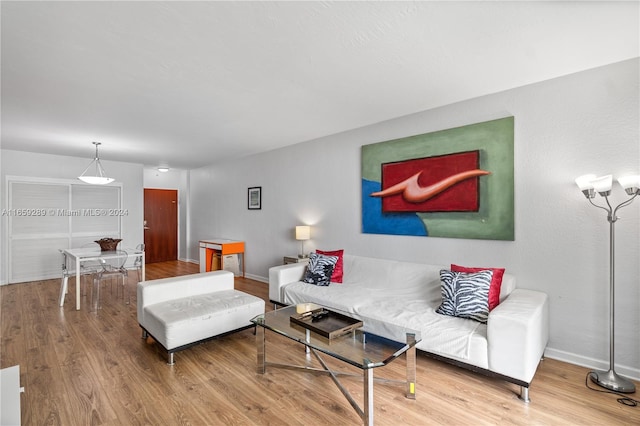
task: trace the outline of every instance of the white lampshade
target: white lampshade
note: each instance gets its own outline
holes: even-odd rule
[[[114,181],[114,179],[112,178],[100,176],[79,176],[78,179],[86,183],[97,185],[102,185],[110,183]]]
[[[592,181],[596,179],[598,177],[594,174],[585,174],[575,179],[575,182],[581,191],[592,189],[594,188],[592,182]]]
[[[613,180],[612,175],[604,175],[606,176],[599,177],[595,179],[591,182],[595,191],[602,195],[603,194],[607,194],[611,191]]]
[[[101,164],[98,153],[98,146],[102,144],[98,142],[92,142],[95,146],[95,157],[93,161],[87,167],[78,178],[80,180],[86,183],[93,184],[102,185],[110,183],[114,181],[114,179],[106,176],[104,169]],[[88,173],[94,173],[92,174],[86,174]]]
[[[310,226],[303,225],[301,226],[296,226],[295,231],[295,236],[296,240],[309,240],[310,238]]]
[[[633,193],[634,192],[640,188],[640,175],[631,175],[627,176],[624,176],[617,179],[620,185],[626,190],[631,189]]]

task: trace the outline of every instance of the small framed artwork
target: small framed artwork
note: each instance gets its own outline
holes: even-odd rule
[[[248,209],[252,210],[256,210],[261,209],[261,187],[249,187],[248,190]]]

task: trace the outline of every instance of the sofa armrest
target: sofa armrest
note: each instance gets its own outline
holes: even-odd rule
[[[289,283],[301,281],[304,276],[307,264],[305,263],[293,263],[289,264],[276,266],[269,269],[269,299],[276,302],[283,303],[284,299],[282,289]]]
[[[548,296],[544,293],[536,291],[521,289],[515,289],[506,299],[490,312],[487,325],[488,362],[490,370],[530,383],[535,373],[548,341],[549,333],[549,317]]]

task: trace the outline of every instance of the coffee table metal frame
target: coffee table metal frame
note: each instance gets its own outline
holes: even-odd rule
[[[290,316],[308,310],[316,309],[321,306],[311,304],[298,304],[265,313],[250,320],[256,325],[257,365],[257,374],[265,374],[267,366],[272,367],[300,370],[313,373],[329,375],[333,381],[366,425],[373,425],[374,409],[373,385],[375,381],[387,384],[399,384],[405,386],[405,396],[409,399],[416,399],[416,345],[420,340],[420,332],[385,323],[383,328],[395,336],[403,335],[407,340],[404,342],[388,339],[369,332],[369,326],[373,320],[363,319],[364,324],[362,328],[352,331],[345,335],[330,340],[290,322]],[[270,330],[277,334],[298,342],[305,346],[305,352],[314,356],[321,365],[322,369],[306,366],[267,362],[266,357],[265,330]],[[331,370],[320,355],[320,352],[357,367],[363,370],[364,400],[364,408],[360,407],[340,381],[338,376],[360,376],[356,374]],[[373,369],[387,365],[403,354],[406,358],[406,381],[374,378]],[[352,317],[362,319],[352,314],[345,314]]]

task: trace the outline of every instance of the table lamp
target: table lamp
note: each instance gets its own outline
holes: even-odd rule
[[[310,239],[310,226],[304,225],[300,226],[296,226],[295,231],[295,239],[301,241],[301,253],[297,256],[300,258],[307,258],[305,257],[309,256],[304,254],[304,241]]]

